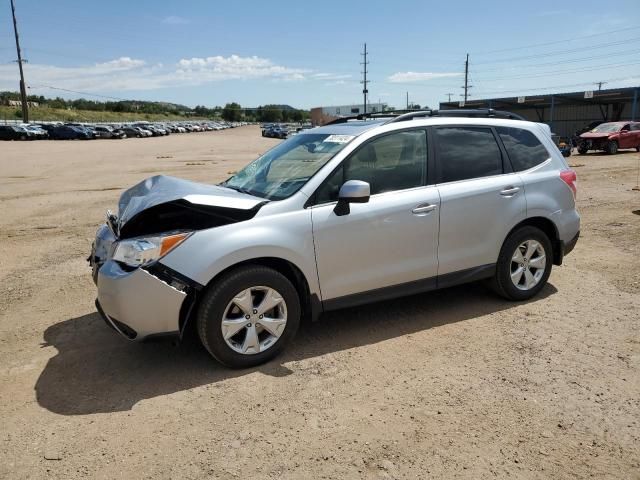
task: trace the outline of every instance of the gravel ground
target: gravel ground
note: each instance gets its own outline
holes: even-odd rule
[[[626,151],[614,156],[588,155],[569,158],[579,174],[579,208],[583,219],[581,240],[561,268],[556,266],[542,295],[528,303],[509,303],[476,284],[332,313],[301,329],[296,343],[282,356],[263,367],[233,372],[218,365],[193,341],[176,346],[169,343],[129,344],[107,329],[93,308],[95,290],[86,261],[95,228],[124,188],[160,172],[201,181],[219,181],[277,142],[261,137],[256,126],[223,131],[121,141],[0,143],[0,477],[5,478],[315,478],[640,478],[640,192],[633,191],[640,154]]]

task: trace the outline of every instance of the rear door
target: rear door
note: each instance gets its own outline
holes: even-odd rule
[[[634,145],[631,146],[636,148],[640,147],[640,123],[631,123],[631,130],[633,137],[634,141]]]
[[[489,268],[495,264],[502,244],[509,230],[525,217],[526,205],[522,180],[518,174],[513,172],[510,164],[493,128],[482,126],[445,126],[433,128],[432,133],[435,141],[437,181],[441,200],[438,256],[439,262],[438,276],[480,267]]]

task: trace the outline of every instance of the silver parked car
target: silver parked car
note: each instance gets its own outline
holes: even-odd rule
[[[575,206],[576,176],[558,150],[546,125],[524,121],[509,112],[484,111],[418,112],[392,117],[348,120],[304,131],[280,144],[219,185],[207,185],[165,176],[151,177],[121,194],[117,215],[108,212],[106,223],[98,229],[90,260],[98,289],[97,308],[110,326],[131,341],[159,335],[181,335],[193,325],[206,349],[225,366],[246,367],[268,361],[293,340],[302,317],[317,319],[321,312],[486,279],[506,299],[521,301],[533,297],[545,286],[553,265],[559,265],[577,242],[581,222]]]

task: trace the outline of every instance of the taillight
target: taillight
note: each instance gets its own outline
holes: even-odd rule
[[[577,176],[575,171],[571,169],[567,169],[560,172],[560,177],[569,187],[572,191],[575,199],[577,195]]]

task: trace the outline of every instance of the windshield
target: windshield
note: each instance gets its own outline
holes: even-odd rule
[[[620,124],[614,123],[604,123],[600,125],[591,130],[591,132],[596,133],[610,133],[619,131],[621,127]]]
[[[253,162],[248,165],[221,185],[225,187],[272,200],[280,200],[288,197],[295,193],[323,166],[355,137],[346,135],[314,134],[309,133],[295,136],[281,143]]]

